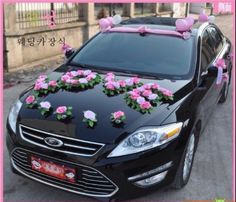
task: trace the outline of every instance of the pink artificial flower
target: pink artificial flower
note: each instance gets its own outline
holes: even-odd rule
[[[110,72],[105,75],[108,77],[116,78],[115,77],[115,75],[111,72]]]
[[[50,102],[44,101],[46,102],[40,102],[40,107],[42,108],[49,109],[51,106]]]
[[[137,90],[141,93],[146,89],[142,86],[140,87],[138,87]]]
[[[108,90],[115,90],[115,88],[111,82],[106,83],[105,85]]]
[[[120,119],[123,115],[124,117],[124,112],[122,111],[116,111],[118,112],[114,112],[113,115],[115,119]]]
[[[47,75],[40,75],[37,80],[40,81],[45,81],[46,78],[47,80]]]
[[[70,83],[75,85],[79,83],[79,80],[73,79],[72,80],[71,78]]]
[[[163,88],[159,88],[159,89],[163,94],[165,96],[172,97],[173,95],[173,94],[170,90]]]
[[[144,84],[142,87],[146,90],[150,90],[151,88],[152,87],[148,84]]]
[[[121,87],[126,87],[126,82],[124,80],[120,80],[118,81]]]
[[[160,87],[157,83],[153,83],[151,86],[152,89],[158,89]]]
[[[153,106],[149,103],[151,102],[146,101],[140,104],[140,106],[141,109],[149,109]]]
[[[63,75],[61,78],[61,79],[63,82],[67,82],[67,80],[71,79],[71,77],[67,75]]]
[[[77,70],[77,72],[78,76],[82,76],[84,71],[82,70]]]
[[[140,82],[140,78],[137,77],[133,77],[133,82],[134,84],[138,84]]]
[[[52,87],[56,87],[57,86],[57,82],[55,80],[51,80],[50,82],[49,80],[49,86]]]
[[[145,98],[140,96],[140,97],[137,98],[137,103],[140,105],[146,101]]]
[[[34,90],[40,90],[41,88],[42,83],[37,82],[34,87]]]
[[[143,91],[142,95],[146,97],[150,96],[152,93],[152,91],[150,90],[147,90]]]
[[[65,106],[60,106],[56,109],[56,113],[61,114],[65,113],[67,111],[67,107]]]
[[[137,100],[140,96],[140,95],[134,92],[132,92],[130,96],[131,99],[133,100]]]
[[[134,89],[131,91],[137,94],[140,94],[140,91],[137,89]]]
[[[26,98],[26,102],[27,104],[31,104],[35,102],[36,99],[35,96],[31,95]]]
[[[94,73],[89,74],[86,78],[88,82],[89,81],[96,78],[96,74]]]
[[[93,111],[87,110],[88,111],[84,111],[84,118],[85,118],[92,121],[96,121],[96,115]]]

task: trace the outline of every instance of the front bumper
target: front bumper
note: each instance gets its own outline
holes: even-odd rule
[[[14,134],[8,129],[9,133],[7,136],[7,145],[10,155],[11,161],[13,168],[23,175],[36,181],[58,188],[75,193],[83,195],[102,199],[104,198],[125,200],[141,196],[169,184],[174,180],[184,148],[180,147],[177,139],[169,144],[162,148],[127,156],[112,158],[106,158],[107,154],[106,152],[98,155],[92,158],[88,157],[82,157],[69,154],[64,154],[36,146],[26,142]],[[76,167],[81,174],[83,168],[88,169],[86,170],[97,172],[101,179],[96,177],[88,181],[83,182],[83,187],[79,186],[72,186],[47,176],[40,176],[31,172],[29,157],[32,154],[51,161],[70,166]],[[167,171],[165,178],[161,181],[151,186],[143,187],[136,185],[135,182],[165,171]],[[159,170],[158,173],[153,173],[137,178],[137,180],[131,180],[133,177],[155,169],[160,167],[170,162],[171,162],[171,166],[163,170]],[[15,162],[20,159],[14,159],[15,154],[19,150],[23,156],[25,155],[26,159],[25,163],[29,166],[27,169],[22,168],[22,162]],[[104,182],[99,183],[99,179]]]

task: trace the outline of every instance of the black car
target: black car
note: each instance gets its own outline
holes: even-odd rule
[[[191,36],[186,40],[180,37],[166,34],[112,32],[100,32],[83,45],[79,50],[74,51],[67,61],[48,76],[41,76],[37,81],[41,81],[49,78],[57,82],[55,89],[38,91],[36,85],[24,91],[16,102],[11,108],[7,123],[7,145],[10,155],[11,165],[13,172],[50,186],[75,193],[100,199],[127,199],[140,196],[164,186],[169,185],[175,188],[181,188],[186,185],[189,179],[199,138],[212,112],[217,104],[225,102],[228,92],[230,81],[232,64],[231,57],[231,44],[214,23],[201,23],[195,22],[191,30]],[[153,30],[175,30],[175,18],[140,18],[123,21],[119,26],[134,28],[143,25]],[[156,84],[157,96],[162,98],[155,102],[148,102],[144,107],[138,108],[133,101],[129,99],[133,91],[142,90],[143,84],[148,88]],[[130,78],[136,78],[136,83],[128,88],[118,90],[113,92],[105,82],[115,78],[120,81],[131,82]],[[81,81],[79,87],[75,89],[72,83],[79,83],[71,79],[70,74],[80,74],[85,76],[90,74],[93,80],[88,86]],[[226,67],[222,73],[227,76],[220,84],[216,84],[219,69],[214,65],[218,59],[224,59]],[[46,111],[42,110],[33,98],[29,99],[32,95],[37,98],[37,102],[50,102],[50,110]],[[165,97],[158,89],[164,90],[169,96]],[[85,117],[86,109],[90,114],[91,119]],[[116,110],[122,119],[118,120],[115,115]],[[64,78],[68,83],[63,83]]]

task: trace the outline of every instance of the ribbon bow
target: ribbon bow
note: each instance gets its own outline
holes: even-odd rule
[[[216,68],[217,66],[218,71],[216,84],[218,85],[221,84],[223,77],[223,69],[225,69],[226,68],[225,61],[222,57],[221,59],[218,59],[215,64]]]

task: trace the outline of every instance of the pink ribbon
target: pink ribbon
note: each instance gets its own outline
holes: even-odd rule
[[[64,55],[67,51],[72,50],[72,47],[71,46],[67,44],[63,44],[63,47],[62,45],[61,49],[64,53]]]
[[[170,30],[151,29],[144,26],[142,26],[137,28],[125,27],[118,27],[110,28],[105,31],[110,32],[118,32],[135,33],[148,33],[153,34],[166,35],[170,35],[180,37],[186,39],[187,39],[191,36],[190,32],[188,35],[188,32],[185,32],[182,34],[176,31]]]
[[[221,84],[221,83],[223,79],[223,69],[224,69],[226,68],[225,61],[222,57],[221,59],[218,59],[215,64],[215,65],[218,69],[217,78],[216,83],[217,85]]]

